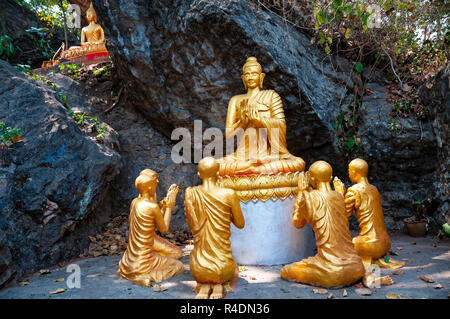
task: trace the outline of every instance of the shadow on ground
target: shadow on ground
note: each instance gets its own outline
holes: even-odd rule
[[[362,286],[357,284],[349,287],[337,289],[330,289],[324,294],[317,294],[313,292],[314,287],[282,280],[279,275],[282,265],[272,266],[240,266],[240,276],[235,293],[228,293],[227,299],[247,298],[288,299],[294,298],[307,299],[325,299],[331,294],[337,298],[357,299],[361,298],[378,299],[385,299],[388,294],[397,298],[448,298],[450,281],[450,240],[437,240],[431,237],[415,238],[398,233],[393,233],[391,237],[392,244],[391,251],[398,255],[392,258],[406,262],[406,266],[402,268],[403,274],[393,274],[393,270],[381,269],[381,275],[391,275],[395,282],[393,285],[372,289],[372,296],[360,296],[354,291]],[[57,299],[130,298],[159,299],[178,298],[195,298],[195,293],[191,291],[195,286],[195,282],[189,272],[189,256],[192,246],[186,246],[182,248],[185,255],[181,259],[186,269],[184,273],[160,284],[168,290],[156,292],[151,288],[143,288],[121,278],[117,272],[118,264],[121,256],[117,255],[105,257],[99,257],[73,261],[72,264],[78,265],[81,273],[80,282],[82,288],[69,288],[72,272],[67,272],[69,264],[62,267],[54,267],[49,274],[35,274],[23,279],[21,285],[14,285],[0,290],[0,299],[31,298]],[[432,279],[435,283],[429,283],[419,279],[421,275]],[[62,287],[66,291],[56,294],[50,294]],[[344,288],[347,293],[348,297],[343,297]],[[437,290],[436,285],[442,286]]]

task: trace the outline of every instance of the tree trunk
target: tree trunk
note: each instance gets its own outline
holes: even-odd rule
[[[67,24],[65,12],[62,0],[59,0],[60,5],[62,10],[63,16],[64,26],[65,42],[65,48],[67,49],[69,48],[68,44],[67,29]]]

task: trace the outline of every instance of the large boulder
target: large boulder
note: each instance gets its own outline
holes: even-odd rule
[[[322,158],[332,161],[335,154],[333,143],[332,122],[339,112],[339,105],[353,85],[351,80],[342,72],[335,72],[329,63],[322,63],[326,56],[311,44],[309,39],[271,13],[259,10],[246,1],[151,1],[136,0],[128,1],[110,0],[106,2],[100,0],[93,2],[105,31],[108,49],[128,92],[129,101],[169,139],[173,129],[180,127],[193,128],[193,120],[203,120],[203,129],[210,127],[224,129],[228,102],[232,95],[243,93],[244,89],[240,78],[242,67],[247,57],[256,56],[260,62],[266,75],[264,87],[277,90],[283,100],[288,129],[288,146],[292,153],[303,157],[309,164],[313,159]]]
[[[46,79],[56,84],[65,97],[66,101],[72,110],[98,117],[102,121],[108,123],[109,135],[105,136],[103,143],[121,154],[122,168],[120,172],[111,184],[109,191],[112,198],[111,207],[114,214],[128,214],[131,201],[138,196],[134,181],[141,171],[147,168],[153,169],[158,174],[159,184],[157,189],[158,201],[163,198],[171,184],[177,184],[180,188],[175,207],[172,212],[172,217],[170,227],[174,230],[182,230],[187,228],[184,215],[184,190],[189,186],[195,185],[200,182],[197,173],[196,165],[192,164],[178,165],[171,160],[171,153],[173,142],[168,138],[156,130],[157,126],[151,123],[139,113],[129,107],[123,108],[120,103],[109,112],[104,112],[106,107],[103,102],[110,97],[110,93],[114,85],[114,80],[107,80],[103,76],[99,77],[88,75],[78,82],[67,76],[57,73],[49,73],[43,69]],[[113,79],[115,79],[116,69],[109,65],[109,71]]]
[[[31,79],[20,73],[7,63],[0,60],[0,119],[10,127],[23,129],[22,137],[20,141],[8,147],[1,147],[0,186],[0,232],[5,238],[0,238],[0,249],[2,257],[0,261],[0,286],[10,279],[13,273],[20,275],[53,265],[60,261],[76,257],[89,245],[88,235],[95,234],[108,219],[111,213],[109,188],[111,183],[118,174],[121,166],[120,155],[84,132],[71,117],[68,111],[58,99],[56,92],[39,81]]]
[[[348,162],[337,149],[338,140],[333,130],[333,122],[345,110],[351,100],[356,79],[350,77],[352,65],[345,59],[327,57],[301,32],[275,14],[261,9],[250,1],[226,1],[180,0],[148,1],[93,0],[107,39],[107,46],[128,94],[128,105],[134,105],[158,131],[168,138],[175,127],[188,127],[192,132],[193,120],[203,120],[203,129],[214,127],[224,129],[228,101],[230,97],[244,91],[240,78],[241,68],[247,56],[257,56],[266,74],[264,87],[277,90],[283,100],[287,123],[288,147],[294,155],[303,157],[309,166],[313,161],[321,159],[331,162],[335,174],[346,180]],[[436,145],[431,126],[414,118],[400,119],[401,130],[393,132],[388,124],[391,107],[386,98],[386,89],[374,83],[368,85],[375,93],[364,98],[359,134],[362,147],[362,155],[370,164],[372,182],[381,190],[387,223],[390,229],[401,228],[403,217],[411,215],[412,196],[431,187],[436,166]]]

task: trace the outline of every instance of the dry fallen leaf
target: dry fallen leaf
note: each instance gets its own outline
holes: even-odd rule
[[[398,294],[392,293],[391,294],[387,294],[386,297],[388,299],[401,299],[403,298],[402,294]]]
[[[327,297],[327,299],[333,299],[334,297],[332,293],[330,293]]]
[[[59,279],[55,279],[54,282],[62,282],[66,279],[64,278],[57,278]]]
[[[389,254],[394,256],[398,256],[398,253],[394,252],[396,251],[389,250]]]
[[[30,282],[26,281],[22,281],[21,283],[20,281],[18,285],[21,286],[25,286],[30,285]]]
[[[156,292],[160,292],[164,291],[168,289],[166,286],[162,285],[156,285],[153,287],[153,291]]]
[[[49,274],[51,271],[48,269],[42,269],[39,271],[41,275],[45,274]]]
[[[66,288],[59,288],[54,291],[51,291],[50,294],[57,294],[62,293],[66,291]]]
[[[347,291],[344,289],[342,296],[345,297],[349,296],[348,295]]]
[[[391,274],[396,275],[403,275],[403,270],[399,269],[398,269],[392,272],[394,273]]]
[[[432,279],[428,277],[421,275],[418,277],[423,281],[429,283],[433,283],[436,282]]]
[[[97,241],[95,237],[91,236],[88,236],[91,242],[96,242]]]
[[[361,296],[368,296],[372,295],[372,291],[366,288],[357,288],[359,289],[355,289],[355,293]]]
[[[403,248],[404,247],[399,247],[401,246],[395,248],[398,250],[402,250]]]
[[[66,266],[65,265],[64,263],[58,263],[58,266],[62,268]]]
[[[318,294],[327,294],[328,292],[328,290],[326,289],[321,288],[317,289],[313,289],[313,293]]]
[[[440,284],[438,284],[434,286],[434,289],[441,289],[444,287]]]

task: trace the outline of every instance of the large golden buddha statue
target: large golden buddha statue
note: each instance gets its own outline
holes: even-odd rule
[[[238,135],[238,146],[235,152],[219,160],[221,176],[232,175],[267,174],[273,174],[303,171],[306,163],[300,158],[288,153],[286,141],[286,125],[281,97],[273,90],[262,90],[264,76],[261,66],[255,57],[249,57],[243,67],[242,81],[248,93],[233,96],[229,102],[226,123],[226,139]]]
[[[365,273],[363,263],[354,248],[352,243],[344,201],[344,197],[338,192],[331,189],[330,183],[332,176],[332,168],[326,161],[318,161],[313,163],[307,173],[300,173],[298,185],[298,194],[292,221],[296,228],[303,228],[308,222],[312,227],[316,235],[317,253],[314,257],[310,257],[283,267],[280,274],[283,279],[296,281],[302,283],[328,287],[335,287],[348,285],[362,278]]]

